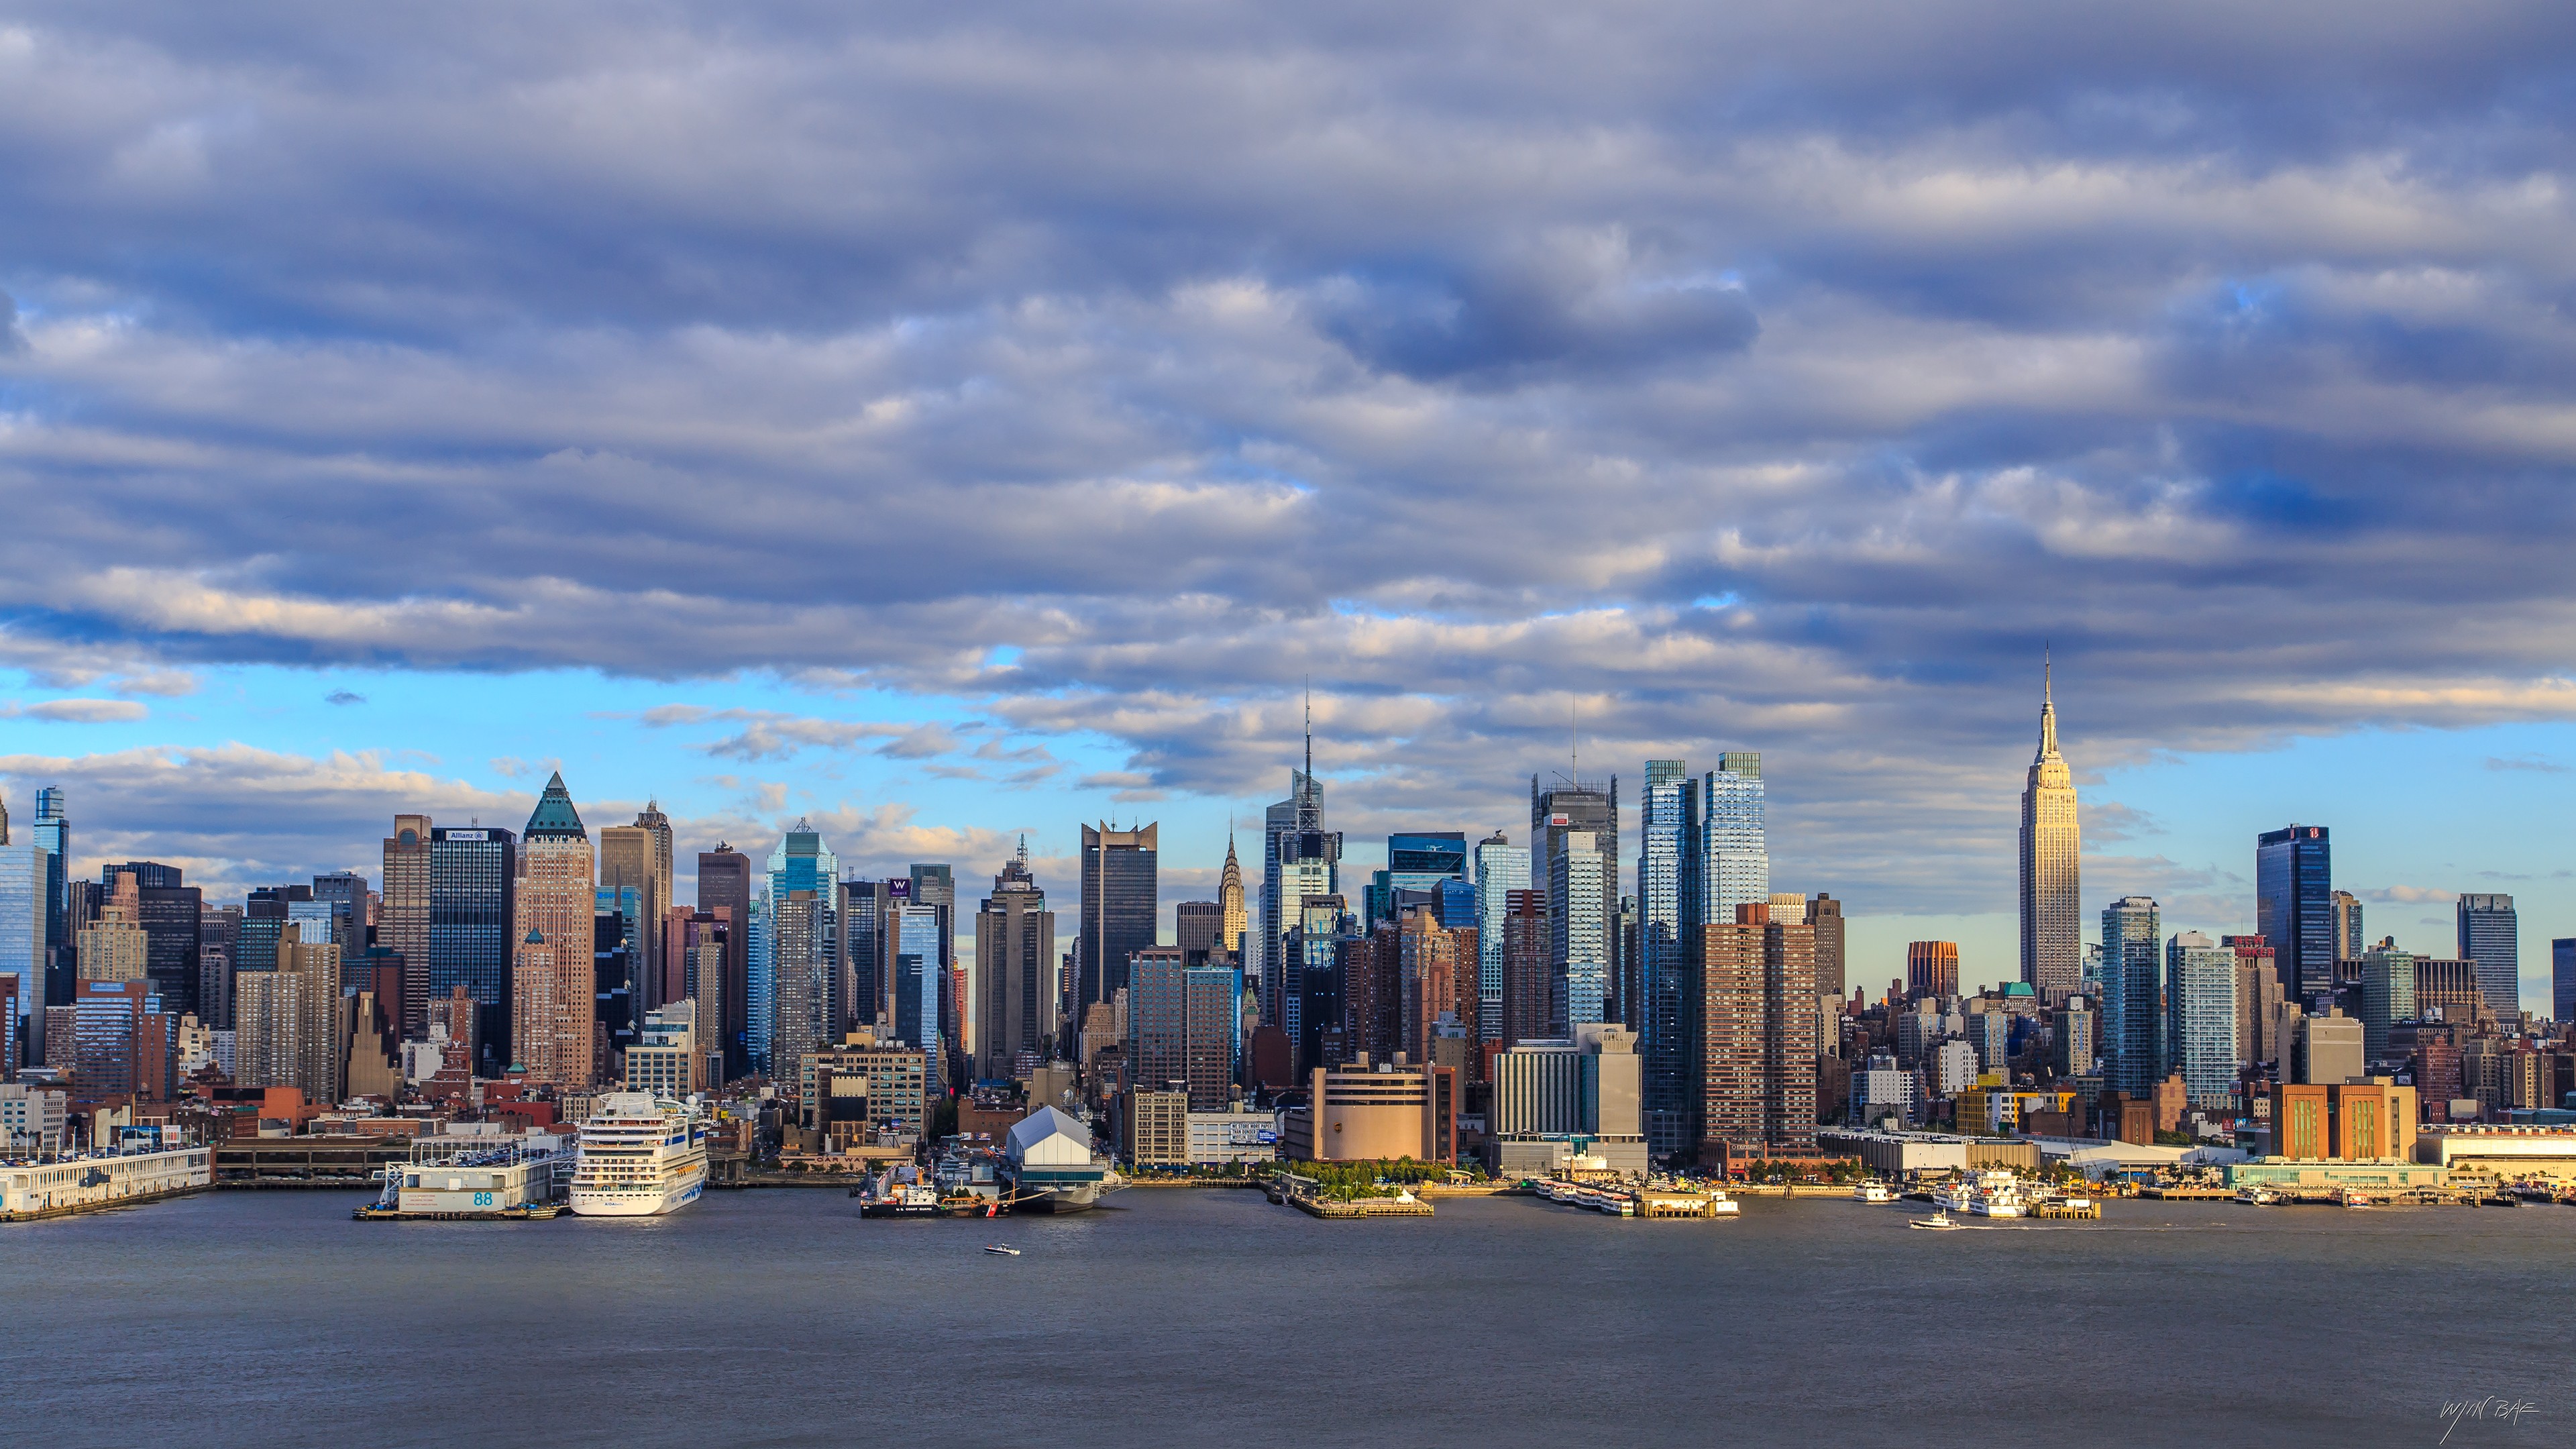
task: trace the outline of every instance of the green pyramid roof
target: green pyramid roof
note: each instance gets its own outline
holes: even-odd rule
[[[558,770],[553,773],[527,823],[524,837],[530,840],[545,838],[586,838],[586,831]]]

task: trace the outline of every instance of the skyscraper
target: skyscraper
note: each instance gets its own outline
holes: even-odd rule
[[[1815,1132],[1816,1010],[1813,970],[1813,926],[1769,921],[1766,901],[1739,904],[1734,923],[1699,926],[1702,1050],[1701,1155],[1712,1164],[1723,1155],[1759,1157],[1771,1147],[1812,1147]]]
[[[530,817],[521,840],[521,863],[513,931],[520,945],[513,966],[513,1053],[532,1083],[579,1088],[591,1083],[595,1015],[595,876],[592,843],[558,771],[553,773]]]
[[[842,883],[841,929],[845,985],[844,994],[849,1025],[869,1028],[890,1012],[891,975],[889,952],[893,906],[898,897],[890,880],[847,880]],[[901,899],[908,900],[908,879]]]
[[[2552,943],[2552,1020],[2563,1026],[2576,1020],[2576,938],[2553,938]]]
[[[1513,846],[1500,830],[1475,846],[1475,895],[1479,940],[1480,1033],[1483,1041],[1501,1041],[1504,1028],[1504,987],[1509,897],[1512,892],[1526,892],[1530,869],[1527,848]]]
[[[12,1080],[19,1065],[41,1062],[41,1051],[28,1045],[43,1034],[37,1029],[44,1020],[46,966],[48,962],[48,884],[55,870],[50,853],[30,833],[12,841],[4,799],[0,801],[0,972],[15,979],[14,1009],[21,1020],[10,1024],[9,1037],[23,1059],[0,1063]]]
[[[1220,908],[1220,943],[1228,952],[1237,953],[1239,965],[1252,965],[1241,956],[1250,944],[1243,939],[1249,928],[1245,889],[1232,833],[1230,829],[1227,854],[1221,877],[1218,903]]]
[[[753,962],[752,979],[755,984],[750,1010],[756,1060],[764,1060],[772,1078],[784,1080],[804,1054],[834,1044],[841,1015],[837,994],[842,962],[838,933],[840,894],[837,859],[806,819],[801,818],[783,834],[766,861],[766,931],[759,934],[765,953]],[[766,982],[765,1000],[757,985]]]
[[[1606,789],[1563,776],[1559,785],[1543,791],[1535,774],[1531,781],[1532,815],[1531,823],[1532,885],[1545,901],[1552,941],[1566,929],[1560,918],[1566,903],[1554,894],[1553,873],[1560,835],[1579,831],[1593,836],[1592,850],[1614,865],[1601,873],[1595,889],[1600,899],[1598,918],[1603,924],[1605,982],[1609,964],[1606,932],[1618,916],[1619,880],[1615,863],[1619,858],[1617,780],[1613,775]]]
[[[515,1060],[513,992],[515,988],[514,955],[521,940],[512,935],[518,889],[518,841],[509,829],[476,826],[435,828],[430,831],[428,996],[433,1001],[450,999],[455,988],[462,985],[478,1008],[474,1044],[483,1057],[475,1069],[496,1076]],[[241,970],[256,969],[256,909],[245,915],[236,963]],[[580,912],[586,941],[590,903],[585,894]]]
[[[2337,945],[2334,932],[2329,833],[2325,827],[2294,825],[2258,836],[2256,932],[2273,944],[2285,991],[2305,1003],[2336,988]]]
[[[946,1045],[940,1033],[937,997],[942,987],[940,960],[940,911],[934,906],[912,902],[908,898],[894,905],[890,926],[894,980],[892,1025],[897,1039],[923,1053],[926,1089],[934,1095],[944,1095]]]
[[[1500,1013],[1503,1024],[1499,1039],[1506,1048],[1524,1041],[1554,1039],[1549,936],[1545,894],[1534,890],[1512,890],[1505,893],[1505,913],[1501,924],[1504,943]]]
[[[2475,961],[2478,985],[2501,1023],[2511,1024],[2520,1008],[2518,952],[2518,918],[2511,894],[2461,894],[2456,902],[2457,956]]]
[[[2180,932],[2168,942],[2164,998],[2166,1008],[2165,1055],[2169,1068],[2182,1074],[2189,1099],[2196,1106],[2225,1107],[2235,1085],[2237,1008],[2237,956],[2199,932]]]
[[[1731,751],[1721,754],[1721,768],[1705,776],[1700,812],[1702,858],[1697,882],[1703,923],[1734,924],[1738,905],[1769,903],[1770,883],[1767,848],[1765,792],[1759,752]]]
[[[44,883],[43,902],[47,948],[70,952],[74,927],[67,917],[67,896],[72,846],[65,791],[57,785],[37,789],[32,834],[34,843],[49,854],[50,875]],[[29,1008],[41,1016],[41,1006]]]
[[[748,857],[721,840],[714,850],[698,853],[697,902],[701,914],[723,913],[728,924],[721,981],[718,985],[718,1034],[727,1079],[750,1071],[748,1047],[751,869]]]
[[[1945,941],[1917,941],[1909,943],[1907,950],[1907,988],[1909,996],[1955,996],[1959,994],[1959,950],[1956,942]]]
[[[1227,950],[1221,939],[1222,907],[1217,901],[1182,901],[1175,904],[1175,943],[1187,959],[1193,959],[1203,964],[1211,955]]]
[[[1005,862],[976,918],[976,972],[979,984],[977,1077],[987,1080],[1007,1080],[1017,1075],[1016,1062],[1025,1053],[1043,1061],[1055,1048],[1057,998],[1053,987],[1055,918],[1029,868],[1024,838],[1015,857]]]
[[[950,864],[913,862],[908,868],[909,901],[935,909],[938,917],[938,1018],[942,1041],[951,1057],[938,1064],[952,1076],[965,1070],[965,1055],[971,1046],[965,1035],[966,1002],[962,971],[958,967],[955,944],[956,894],[953,869]]]
[[[672,902],[663,893],[667,888],[663,882],[668,873],[655,857],[668,851],[667,832],[659,837],[639,819],[638,824],[603,827],[598,833],[598,885],[603,890],[634,893],[637,904],[635,948],[643,959],[659,960],[662,911]]]
[[[1188,1093],[1190,1110],[1215,1112],[1226,1107],[1238,1061],[1240,971],[1232,967],[1187,966],[1178,948],[1147,947],[1133,957],[1126,1039],[1132,1081],[1142,1092],[1178,1088]]]
[[[1342,834],[1326,830],[1321,782],[1312,773],[1313,736],[1309,709],[1303,769],[1292,768],[1289,797],[1268,807],[1264,824],[1264,868],[1261,919],[1254,925],[1264,936],[1260,959],[1265,1020],[1281,1025],[1293,1045],[1301,1043],[1303,964],[1293,957],[1285,941],[1288,932],[1301,926],[1303,901],[1310,897],[1340,895],[1338,867],[1342,849]]]
[[[2331,895],[2332,932],[2338,960],[2358,960],[2368,951],[2365,929],[2363,904],[2348,891],[2336,890]]]
[[[1696,889],[1701,858],[1697,816],[1699,797],[1683,759],[1648,760],[1640,807],[1637,877],[1642,988],[1642,1111],[1650,1155],[1662,1161],[1688,1150],[1690,1126],[1697,1116],[1692,962],[1702,920]]]
[[[1081,892],[1082,934],[1078,949],[1080,1006],[1109,1001],[1127,984],[1128,960],[1132,953],[1156,945],[1158,908],[1158,823],[1120,832],[1106,823],[1081,828]]]
[[[1809,899],[1806,919],[1816,932],[1816,973],[1818,994],[1841,998],[1848,994],[1845,967],[1845,924],[1842,902],[1826,893],[1820,893]],[[1821,1043],[1821,1049],[1827,1052],[1835,1051],[1835,1043]]]
[[[2019,901],[2021,940],[2021,977],[2046,1003],[2055,1004],[2081,987],[2082,964],[2080,913],[2080,838],[2077,795],[2058,743],[2051,671],[2045,669],[2040,740],[2021,798]]]
[[[399,814],[394,818],[394,833],[382,840],[382,892],[376,940],[379,946],[400,954],[404,961],[403,998],[398,1007],[402,1033],[407,1040],[426,1039],[430,957],[431,820],[427,815]]]
[[[2133,1098],[2144,1098],[2165,1074],[2160,962],[2160,906],[2151,897],[2127,896],[2108,905],[2102,915],[2103,994],[2100,1051],[2105,1060],[2105,1084]]]
[[[1393,833],[1387,838],[1387,868],[1374,873],[1368,890],[1364,929],[1373,929],[1378,922],[1395,920],[1403,892],[1431,893],[1444,882],[1468,880],[1468,848],[1462,831]]]
[[[1616,862],[1590,831],[1565,830],[1552,833],[1550,871],[1551,929],[1551,968],[1562,985],[1555,989],[1563,1003],[1554,1035],[1568,1035],[1575,1024],[1608,1021],[1612,958],[1610,934],[1617,894],[1601,889],[1606,878],[1615,886]]]

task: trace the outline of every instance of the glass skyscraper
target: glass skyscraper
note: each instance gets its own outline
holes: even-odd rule
[[[2304,1001],[2335,989],[2337,950],[2328,829],[2324,827],[2294,825],[2258,835],[2256,931],[2272,945],[2285,993]]]
[[[8,1040],[19,1047],[19,1057],[42,1062],[41,1047],[29,1048],[30,1037],[41,1036],[41,1030],[31,1031],[23,1023],[31,1022],[40,1026],[44,1019],[48,918],[45,890],[53,875],[52,856],[32,837],[13,840],[7,831],[5,806],[0,806],[0,974],[16,979],[15,1011],[19,1019],[9,1024]],[[12,1081],[22,1061],[0,1062]]]
[[[1157,945],[1159,824],[1151,823],[1122,832],[1103,824],[1081,827],[1081,938],[1077,948],[1078,978],[1075,1023],[1079,1027],[1081,1009],[1095,1002],[1109,1002],[1128,984],[1129,962],[1134,953]]]
[[[1684,760],[1648,760],[1640,808],[1637,878],[1643,1009],[1642,1105],[1649,1152],[1659,1160],[1688,1150],[1694,1139],[1692,1104],[1699,1095],[1691,1064],[1695,1060],[1691,986],[1692,936],[1703,919],[1697,891],[1701,853],[1697,825],[1698,797]]]
[[[427,1000],[447,998],[461,984],[478,1006],[477,1039],[486,1061],[478,1069],[495,1074],[513,1060],[514,1043],[510,1039],[511,925],[515,912],[515,833],[502,827],[433,827],[429,853]],[[252,970],[252,920],[245,919],[238,965]],[[267,948],[268,965],[274,965],[274,932]]]
[[[1705,776],[1701,815],[1700,920],[1706,924],[1733,924],[1738,904],[1769,904],[1770,891],[1761,760],[1759,753],[1730,751],[1721,755],[1721,768]]]
[[[1528,848],[1509,844],[1507,836],[1499,832],[1475,846],[1475,879],[1476,919],[1479,935],[1479,1036],[1486,1041],[1501,1040],[1502,1008],[1508,892],[1526,890],[1529,873]]]
[[[940,1066],[947,1051],[939,1027],[940,957],[940,912],[936,906],[905,901],[893,906],[891,926],[895,975],[893,1031],[899,1040],[924,1052],[926,1083],[943,1084],[946,1078]]]
[[[2144,1098],[2165,1074],[2162,1046],[2160,906],[2153,898],[2131,895],[2106,906],[2102,916],[2102,1014],[2100,1050],[2105,1061],[2104,1084],[2134,1098]]]
[[[2478,986],[2500,1022],[2511,1024],[2519,1011],[2518,918],[2512,895],[2471,893],[2459,895],[2456,906],[2457,956],[2474,961]]]
[[[1367,893],[1365,929],[1396,918],[1401,892],[1434,893],[1443,882],[1468,880],[1468,849],[1463,831],[1395,833],[1388,836],[1386,868],[1374,873]]]

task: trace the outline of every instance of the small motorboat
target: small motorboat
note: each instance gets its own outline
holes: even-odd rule
[[[1008,1244],[986,1244],[983,1251],[988,1254],[1016,1257],[1022,1255],[1022,1250]]]
[[[1949,1218],[1945,1211],[1936,1211],[1929,1216],[1910,1220],[1909,1227],[1914,1229],[1931,1230],[1959,1230],[1962,1226]]]

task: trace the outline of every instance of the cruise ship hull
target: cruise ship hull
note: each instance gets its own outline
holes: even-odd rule
[[[705,1186],[702,1172],[698,1179],[674,1186],[662,1194],[587,1192],[577,1189],[570,1194],[569,1207],[574,1214],[585,1216],[653,1216],[669,1213],[698,1199]]]

